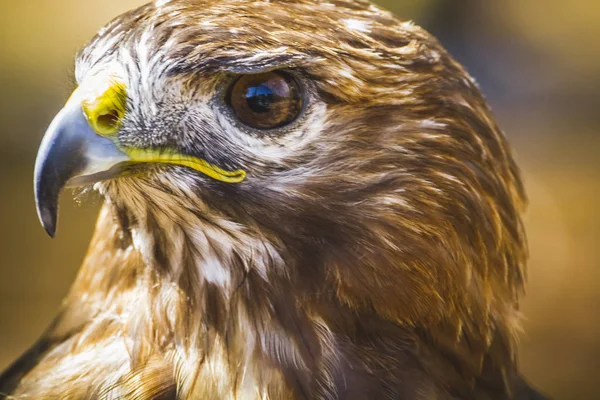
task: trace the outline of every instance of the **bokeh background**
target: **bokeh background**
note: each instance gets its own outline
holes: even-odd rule
[[[596,0],[381,0],[377,1],[405,19],[412,19],[434,32],[479,81],[515,149],[523,169],[530,198],[530,209],[526,218],[531,248],[528,294],[522,305],[526,317],[520,355],[522,369],[531,381],[558,399],[600,400],[600,134],[600,2]],[[99,200],[92,197],[78,203],[69,192],[62,198],[61,228],[57,240],[49,240],[36,220],[31,184],[36,149],[46,127],[73,88],[70,71],[75,52],[104,24],[119,13],[142,4],[145,0],[106,0],[99,2],[76,0],[0,0],[0,370],[26,349],[48,325],[73,280],[91,235]]]

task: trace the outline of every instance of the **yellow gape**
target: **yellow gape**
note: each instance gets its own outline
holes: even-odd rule
[[[177,165],[191,168],[216,180],[228,183],[239,183],[245,180],[246,172],[242,170],[227,171],[202,159],[192,156],[179,153],[173,149],[160,147],[156,149],[148,148],[131,148],[121,146],[118,140],[118,133],[126,113],[127,99],[127,90],[125,84],[112,79],[107,89],[103,91],[97,87],[78,94],[83,97],[81,101],[82,109],[88,122],[97,134],[111,139],[119,149],[129,157],[132,163],[155,163]]]
[[[209,163],[205,160],[195,157],[178,153],[172,150],[168,149],[152,150],[154,149],[139,149],[121,148],[119,149],[129,156],[133,163],[156,163],[176,165],[188,167],[200,172],[214,179],[227,183],[239,183],[245,180],[246,176],[246,172],[242,170],[228,171],[224,170],[217,166]]]

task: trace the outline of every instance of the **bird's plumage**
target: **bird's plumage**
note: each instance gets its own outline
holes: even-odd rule
[[[130,399],[423,399],[525,400],[538,398],[519,376],[515,357],[527,253],[520,215],[525,203],[520,175],[505,139],[474,81],[428,33],[411,23],[403,22],[365,1],[259,0],[160,0],[123,15],[103,29],[77,58],[77,79],[80,84],[104,75],[121,77],[128,87],[127,110],[117,137],[122,148],[169,148],[204,159],[225,169],[246,171],[246,181],[231,185],[174,165],[136,165],[121,176],[94,186],[106,199],[86,260],[56,320],[37,346],[0,377],[0,391],[15,398]],[[301,82],[306,98],[302,115],[288,126],[259,132],[237,121],[223,99],[236,76],[286,69]]]

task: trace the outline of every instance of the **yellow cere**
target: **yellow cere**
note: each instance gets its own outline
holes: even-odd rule
[[[89,123],[96,133],[103,136],[112,136],[117,134],[126,111],[127,93],[125,84],[116,81],[112,81],[108,88],[98,95],[85,96],[82,102],[82,108]]]
[[[239,183],[245,180],[246,176],[246,172],[242,170],[227,171],[204,160],[196,157],[180,154],[174,151],[157,150],[147,149],[120,149],[127,154],[133,163],[158,163],[176,165],[188,167],[200,172],[214,179],[227,183]]]

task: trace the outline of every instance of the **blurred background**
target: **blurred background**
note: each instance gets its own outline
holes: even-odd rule
[[[523,373],[535,384],[558,399],[600,400],[600,200],[600,3],[596,0],[507,0],[497,1],[463,0],[378,0],[403,19],[412,19],[434,33],[478,80],[512,142],[523,170],[530,198],[530,208],[526,218],[531,248],[528,294],[522,305],[526,316],[520,356]],[[100,201],[92,198],[78,205],[70,192],[63,195],[60,235],[52,242],[37,223],[31,183],[36,150],[46,127],[73,89],[70,73],[75,52],[103,25],[113,17],[146,1],[142,0],[105,0],[99,3],[79,0],[0,0],[0,228],[0,371],[26,349],[50,322],[74,278],[89,241]]]

